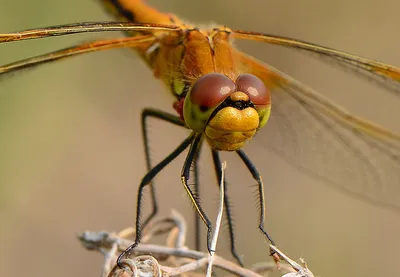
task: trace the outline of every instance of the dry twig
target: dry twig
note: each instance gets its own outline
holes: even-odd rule
[[[173,212],[171,217],[162,219],[152,224],[151,234],[169,233],[167,246],[157,245],[144,242],[140,244],[134,250],[135,255],[145,255],[130,259],[125,260],[128,267],[134,272],[138,272],[139,268],[144,265],[148,265],[148,269],[133,275],[138,276],[155,277],[160,276],[172,276],[187,273],[192,276],[193,271],[203,268],[208,264],[209,258],[208,253],[191,250],[179,242],[185,234],[185,228],[179,229],[179,226],[185,226],[183,219],[177,212]],[[90,250],[95,250],[104,254],[105,258],[101,277],[105,277],[110,271],[114,274],[108,276],[119,276],[118,268],[114,265],[118,254],[132,244],[132,240],[127,239],[126,235],[132,236],[131,227],[117,234],[103,231],[97,232],[92,232],[86,231],[78,236],[84,247]],[[213,257],[213,266],[224,270],[232,274],[248,277],[262,277],[259,273],[272,272],[277,270],[277,265],[273,262],[260,264],[252,270],[240,267],[240,266],[217,255]],[[289,258],[281,251],[277,248],[273,246],[273,250],[277,252],[283,260],[287,261],[290,264],[280,264],[280,270],[282,273],[295,272],[300,272],[299,276],[314,277],[306,266],[302,266]],[[143,274],[146,272],[149,273],[150,267],[152,272],[159,269],[160,274],[150,275]],[[165,225],[166,222],[175,224],[167,228]],[[157,261],[164,261],[166,265],[160,265]],[[146,238],[150,238],[154,235],[146,234]],[[149,252],[153,256],[146,256]]]
[[[103,264],[101,277],[127,276],[142,277],[163,277],[179,275],[185,277],[206,276],[198,270],[205,268],[208,264],[207,276],[211,276],[211,266],[217,267],[235,275],[247,277],[262,277],[267,272],[271,272],[279,270],[283,273],[285,277],[294,276],[314,277],[303,261],[301,265],[292,260],[276,247],[271,245],[270,247],[280,258],[289,264],[279,264],[272,262],[259,264],[251,270],[244,268],[217,255],[205,253],[188,249],[185,245],[186,231],[186,223],[182,216],[173,210],[171,217],[164,218],[151,222],[143,231],[143,236],[142,243],[133,249],[133,253],[139,256],[131,259],[124,259],[123,262],[125,269],[119,269],[115,262],[118,254],[124,250],[133,243],[134,234],[134,230],[130,228],[125,229],[118,233],[112,233],[103,231],[97,232],[86,231],[78,236],[84,247],[90,250],[95,250],[104,254],[105,259]],[[222,184],[220,198],[220,207],[217,219],[212,248],[215,250],[223,209],[223,184]],[[153,237],[167,233],[168,235],[166,246],[152,244],[148,243]],[[147,254],[151,252],[151,256]]]

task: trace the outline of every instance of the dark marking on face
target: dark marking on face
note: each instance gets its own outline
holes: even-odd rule
[[[250,107],[255,109],[255,105],[250,101],[233,101],[229,96],[225,101],[220,104],[212,113],[209,118],[210,121],[220,110],[221,110],[227,107],[231,107],[235,108],[239,110],[243,110]]]

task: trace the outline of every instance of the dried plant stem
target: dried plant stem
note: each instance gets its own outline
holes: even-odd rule
[[[217,217],[212,240],[212,249],[211,254],[201,252],[188,249],[185,244],[187,230],[184,218],[178,213],[173,211],[171,216],[152,221],[143,231],[142,243],[133,249],[133,253],[139,256],[129,259],[124,259],[123,263],[126,269],[119,269],[115,262],[118,254],[124,250],[133,243],[132,239],[136,236],[132,228],[125,229],[118,233],[112,233],[103,231],[99,232],[84,232],[78,236],[83,246],[89,250],[95,250],[103,253],[105,258],[102,270],[101,277],[126,275],[128,272],[131,276],[138,277],[162,277],[180,275],[184,277],[204,276],[211,277],[212,267],[220,268],[232,274],[247,277],[263,277],[258,273],[264,273],[278,270],[278,264],[272,262],[259,264],[252,270],[244,268],[215,254],[218,236],[222,218],[224,202],[224,172],[227,165],[223,162],[223,166],[220,190],[220,205]],[[302,262],[303,266],[291,259],[275,246],[270,245],[270,247],[280,258],[289,264],[279,264],[279,269],[285,277],[296,276],[313,277],[312,272],[308,269],[306,264]],[[168,234],[166,246],[152,244],[148,243],[152,238],[161,234]],[[207,267],[207,274],[194,272],[197,270]],[[161,260],[166,265],[160,265]],[[151,256],[147,255],[151,252]]]

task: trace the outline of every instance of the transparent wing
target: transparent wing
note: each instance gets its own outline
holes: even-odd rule
[[[144,32],[148,33],[167,32],[180,32],[181,30],[180,26],[158,24],[144,23],[115,22],[114,22],[81,22],[83,23],[70,24],[54,26],[36,29],[30,29],[12,33],[0,34],[0,43],[33,39],[37,39],[56,36],[62,36],[74,34],[94,32],[113,32],[117,31],[130,32]]]
[[[61,36],[81,33],[94,32],[117,31],[138,32],[137,36],[131,37],[96,41],[84,43],[42,55],[29,58],[5,65],[0,66],[0,76],[4,77],[5,74],[15,72],[22,69],[28,69],[46,63],[95,51],[123,48],[147,49],[156,39],[156,34],[160,32],[182,32],[178,26],[155,24],[148,24],[108,22],[89,22],[76,24],[62,25],[37,29],[31,29],[14,33],[0,34],[0,44],[2,43],[32,39],[37,39],[55,36]]]
[[[290,164],[305,173],[354,197],[359,198],[370,203],[400,212],[400,136],[384,128],[352,115],[332,101],[287,75],[268,65],[262,64],[238,51],[237,57],[241,65],[248,71],[264,80],[267,86],[272,87],[272,106],[271,117],[265,127],[259,131],[255,139],[261,146],[265,147],[281,156]],[[399,81],[392,79],[390,75],[382,75],[384,79],[395,84]]]
[[[122,48],[145,48],[149,46],[155,40],[154,36],[150,35],[122,38],[89,42],[70,47],[41,55],[21,60],[8,64],[0,66],[0,79],[7,73],[12,73],[21,70],[25,69],[29,69],[40,65],[58,60],[80,55],[91,52],[98,51]]]
[[[261,41],[267,43],[281,46],[305,52],[314,56],[323,61],[329,62],[332,65],[336,65],[345,69],[348,69],[359,76],[364,77],[371,81],[373,81],[398,96],[400,96],[400,68],[376,61],[351,54],[327,47],[302,41],[290,38],[254,32],[240,31],[233,31],[232,36],[235,38],[249,40]]]

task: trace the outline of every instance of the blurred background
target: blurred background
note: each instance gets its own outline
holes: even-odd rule
[[[84,250],[76,238],[77,233],[86,230],[119,230],[134,224],[137,186],[146,171],[140,129],[140,112],[143,107],[149,106],[172,111],[171,98],[140,59],[131,50],[117,50],[90,54],[54,63],[0,80],[0,276],[17,275],[44,276],[57,272],[57,276],[98,276],[103,259],[102,255]],[[277,156],[250,143],[245,149],[262,174],[267,190],[267,229],[282,249],[293,258],[304,257],[316,276],[399,276],[398,260],[400,245],[400,216],[343,194],[300,173]],[[400,41],[397,25],[400,2],[395,0],[379,1],[263,1],[250,0],[213,1],[156,0],[148,2],[163,11],[175,13],[192,22],[217,22],[233,28],[270,33],[302,39],[400,66],[400,59],[396,46]],[[239,44],[244,51],[289,73],[357,114],[373,120],[400,133],[398,99],[345,72],[327,68],[305,56],[257,43]],[[95,0],[52,1],[48,0],[25,1],[0,0],[0,33],[67,23],[112,20]],[[234,206],[238,252],[243,254],[246,266],[270,259],[267,246],[257,228],[257,212],[254,194],[254,181],[234,154],[221,156],[228,161],[227,178],[234,180],[230,189]],[[159,175],[157,186],[162,215],[169,214],[172,208],[184,213],[189,223],[189,228],[193,228],[192,209],[179,178],[184,158],[184,154]],[[12,43],[0,45],[0,65],[97,38],[119,36],[115,34],[91,34]],[[185,132],[153,122],[151,136],[153,160],[159,160],[167,154],[185,137]],[[213,219],[217,208],[218,192],[208,150],[202,152],[201,183],[202,200]],[[219,240],[218,254],[230,258],[226,231]],[[193,247],[193,235],[187,243]],[[205,234],[202,243],[205,250]]]

